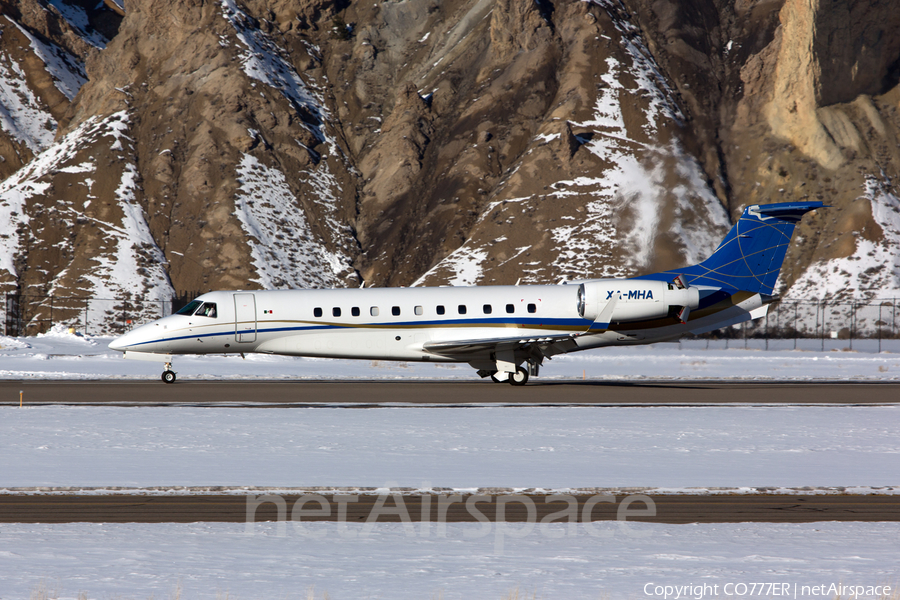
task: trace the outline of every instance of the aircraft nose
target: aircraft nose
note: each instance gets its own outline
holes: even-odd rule
[[[113,340],[108,346],[112,350],[123,352],[127,350],[129,346],[133,345],[137,341],[133,330]]]
[[[127,349],[127,345],[124,340],[127,336],[128,335],[121,336],[113,340],[108,346],[112,350],[123,352]]]

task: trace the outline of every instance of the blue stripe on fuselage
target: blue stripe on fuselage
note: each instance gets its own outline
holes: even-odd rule
[[[346,329],[363,329],[378,330],[404,328],[413,329],[428,327],[432,328],[449,327],[477,327],[481,325],[507,325],[515,327],[524,326],[545,328],[583,330],[591,325],[592,321],[581,319],[542,319],[536,318],[509,320],[498,318],[448,321],[412,321],[377,324],[370,323],[352,324],[340,324],[334,323],[318,325],[261,328],[239,332],[232,330],[213,333],[197,334],[151,340],[132,345],[134,347],[150,344],[172,342],[191,339],[211,338],[222,336],[233,336],[237,333],[250,333],[254,331],[259,335],[284,332],[317,331],[322,331]]]
[[[334,323],[299,326],[271,327],[258,327],[255,331],[258,335],[277,333],[312,331],[328,331],[346,329],[368,329],[372,330],[434,328],[473,328],[481,326],[509,326],[509,328],[526,328],[566,330],[585,332],[593,325],[593,321],[579,318],[575,319],[550,319],[532,318],[506,319],[498,317],[482,319],[411,321],[388,323]],[[231,337],[239,333],[232,330],[213,333],[197,334],[152,340],[132,345],[134,347],[157,343],[174,342],[191,339],[205,339],[223,336]],[[731,293],[719,290],[701,296],[698,310],[712,306],[730,297]],[[241,333],[250,333],[255,330],[248,330]]]

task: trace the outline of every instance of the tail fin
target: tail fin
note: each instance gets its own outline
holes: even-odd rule
[[[700,264],[677,270],[645,276],[637,279],[670,280],[679,274],[684,275],[686,282],[693,286],[702,285],[772,295],[795,226],[806,212],[826,206],[821,202],[794,202],[748,206],[713,254]]]

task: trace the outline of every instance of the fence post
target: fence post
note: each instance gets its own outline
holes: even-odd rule
[[[825,326],[826,321],[825,316],[826,304],[824,299],[822,302],[822,318],[821,341],[821,351],[824,352],[825,330],[826,324]]]
[[[878,335],[878,353],[881,353],[882,346],[881,342],[882,336],[881,330],[883,326],[882,315],[882,303],[879,303],[878,323],[877,327]]]
[[[767,311],[765,321],[765,350],[768,351],[769,349],[769,326],[768,328],[769,320],[769,311]]]
[[[52,329],[53,325],[53,297],[51,294],[49,297],[50,306],[49,319],[49,329]]]
[[[853,349],[853,341],[855,333],[856,304],[855,300],[851,300],[851,310],[850,329],[849,350],[852,351]]]
[[[797,326],[798,318],[798,306],[799,302],[795,302],[795,307],[793,327],[794,333],[794,345],[793,349],[795,350],[797,349],[798,337],[799,334]]]

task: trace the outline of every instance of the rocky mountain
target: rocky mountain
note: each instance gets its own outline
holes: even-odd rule
[[[207,289],[515,283],[630,275],[695,262],[709,254],[746,204],[819,198],[834,207],[803,221],[782,272],[781,293],[789,297],[850,298],[900,297],[900,12],[887,0],[517,0],[405,0],[337,2],[318,0],[149,0],[137,2],[62,0],[0,0],[0,292],[156,300]]]

